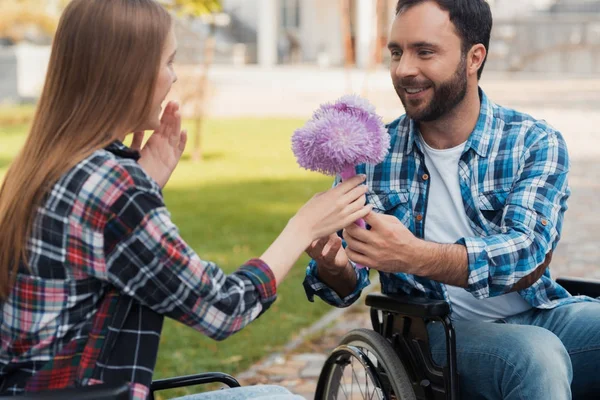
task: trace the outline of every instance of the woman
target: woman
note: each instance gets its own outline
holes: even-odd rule
[[[357,177],[307,201],[261,257],[250,260],[228,277],[213,263],[201,260],[178,234],[163,203],[161,188],[166,184],[185,147],[186,135],[181,130],[177,104],[168,104],[160,121],[161,105],[176,79],[173,67],[176,44],[170,15],[153,0],[73,0],[64,12],[55,37],[46,81],[28,139],[7,173],[0,194],[0,336],[0,392],[12,394],[107,382],[131,382],[132,398],[146,399],[153,372],[163,318],[167,315],[217,340],[225,339],[264,313],[276,298],[276,288],[308,245],[364,216],[371,210],[365,204],[363,177]],[[156,130],[140,152],[121,144],[130,131]],[[139,132],[134,138],[135,148],[142,142]]]

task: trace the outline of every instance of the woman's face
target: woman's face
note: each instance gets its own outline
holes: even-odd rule
[[[173,27],[167,36],[160,63],[159,75],[157,79],[155,92],[151,107],[151,111],[149,116],[149,120],[144,128],[146,130],[156,130],[160,125],[161,106],[169,92],[173,83],[175,83],[177,79],[173,66],[175,54],[177,49],[177,42]]]

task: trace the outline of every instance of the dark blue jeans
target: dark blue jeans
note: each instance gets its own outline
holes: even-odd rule
[[[600,399],[600,303],[576,303],[549,310],[534,309],[498,322],[477,322],[459,321],[453,322],[456,331],[457,357],[461,399],[501,399],[538,400]],[[440,323],[430,323],[429,330],[432,355],[437,364],[444,365],[446,357],[444,330]]]

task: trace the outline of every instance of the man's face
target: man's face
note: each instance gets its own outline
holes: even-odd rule
[[[462,102],[467,92],[467,75],[466,58],[462,53],[461,40],[449,18],[449,13],[441,9],[433,2],[425,2],[408,9],[396,17],[391,29],[389,48],[391,55],[390,73],[395,89],[403,104],[408,116],[415,121],[434,121],[446,115]]]

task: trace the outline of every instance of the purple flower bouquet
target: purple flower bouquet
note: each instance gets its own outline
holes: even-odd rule
[[[367,100],[355,95],[345,95],[335,102],[321,105],[314,113],[312,117],[303,127],[296,130],[292,138],[292,149],[300,166],[306,169],[323,173],[327,175],[339,175],[343,181],[356,175],[355,167],[360,164],[377,164],[383,161],[389,150],[390,137],[380,116],[376,114],[374,106]],[[365,224],[362,219],[355,222],[365,229]]]

